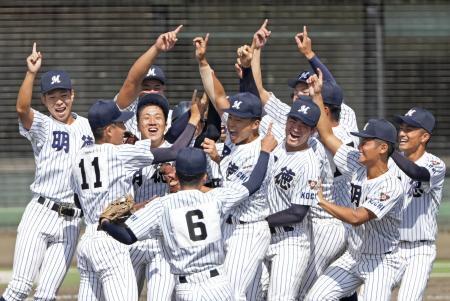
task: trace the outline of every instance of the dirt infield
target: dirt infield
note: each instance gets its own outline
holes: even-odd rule
[[[426,293],[426,296],[424,300],[450,300],[450,270],[446,273],[432,274],[432,277],[429,281]],[[4,231],[0,233],[0,255],[0,270],[10,270],[12,267],[14,247],[15,238],[16,234],[15,231]],[[450,260],[450,232],[440,232],[438,238],[438,257],[437,255],[438,260]],[[72,284],[73,280],[65,281],[65,283],[60,290],[58,300],[77,300],[76,296],[78,288],[78,284]],[[0,293],[4,291],[6,284],[0,282]],[[397,290],[394,293],[392,300],[396,300]],[[141,296],[140,300],[145,300],[145,296]]]

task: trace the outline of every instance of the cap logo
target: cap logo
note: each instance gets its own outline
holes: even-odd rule
[[[240,109],[240,104],[241,106],[242,101],[235,101],[232,106],[232,108],[234,108],[238,110]]]
[[[155,69],[156,68],[151,68],[148,72],[147,76],[156,76]]]
[[[302,105],[298,110],[298,112],[302,113],[306,115],[308,111],[308,110],[311,108],[305,105]]]
[[[366,130],[369,125],[369,123],[366,123],[366,124],[363,129],[364,130]]]
[[[406,116],[410,116],[410,117],[417,111],[413,109],[409,110],[405,115]]]
[[[57,75],[52,76],[51,81],[51,85],[53,85],[57,83],[61,83],[60,79],[60,75],[59,74]]]
[[[306,71],[302,73],[299,77],[299,79],[307,79],[309,76],[309,72]]]

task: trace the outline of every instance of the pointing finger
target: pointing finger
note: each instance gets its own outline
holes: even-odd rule
[[[174,31],[175,34],[179,33],[183,26],[184,25],[179,25]]]

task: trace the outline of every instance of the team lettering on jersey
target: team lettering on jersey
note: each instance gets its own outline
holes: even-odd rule
[[[423,195],[424,191],[422,187],[422,182],[420,181],[411,180],[410,183],[411,186],[413,190],[413,197],[421,197]]]
[[[132,181],[133,185],[136,185],[140,187],[142,184],[143,179],[142,178],[142,168],[138,170],[134,173]]]
[[[287,190],[291,187],[291,183],[294,178],[294,177],[296,174],[290,169],[286,167],[283,167],[280,172],[275,177],[275,183],[281,188],[285,190]]]
[[[239,168],[238,167],[235,163],[231,162],[230,162],[227,168],[226,173],[227,180],[229,180],[229,177],[238,171]]]
[[[360,207],[359,206],[361,195],[362,190],[360,185],[358,185],[351,183],[351,202],[354,203],[356,207]]]
[[[52,148],[56,149],[56,151],[64,150],[65,154],[69,152],[69,135],[67,132],[63,131],[53,131],[53,137]]]
[[[94,144],[93,136],[92,138],[90,135],[83,135],[82,137],[83,143],[81,148],[92,145]]]
[[[154,183],[163,183],[163,182],[165,183],[163,175],[160,171],[158,167],[150,178],[152,179]]]

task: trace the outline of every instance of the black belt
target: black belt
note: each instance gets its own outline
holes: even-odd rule
[[[210,276],[211,278],[219,275],[219,271],[218,273],[217,269],[213,269],[208,272],[210,272]],[[179,282],[182,283],[188,283],[188,280],[187,282],[186,276],[179,276]]]
[[[289,232],[294,231],[294,227],[290,226],[284,226],[279,229],[282,229],[285,231],[283,232]],[[275,227],[269,227],[271,234],[275,234],[276,232],[276,231]]]
[[[227,219],[226,218],[226,223],[231,225],[232,223],[233,225],[233,220],[232,215],[229,215]],[[238,220],[236,223],[241,224],[247,224],[247,222]]]
[[[80,209],[66,206],[58,204],[57,203],[53,202],[53,204],[50,208],[50,203],[47,207],[52,210],[58,212],[59,215],[62,215],[72,217],[76,216],[83,217],[83,213]],[[40,204],[45,206],[45,198],[41,196],[40,196],[37,201]],[[78,212],[79,210],[79,214],[77,214]]]

